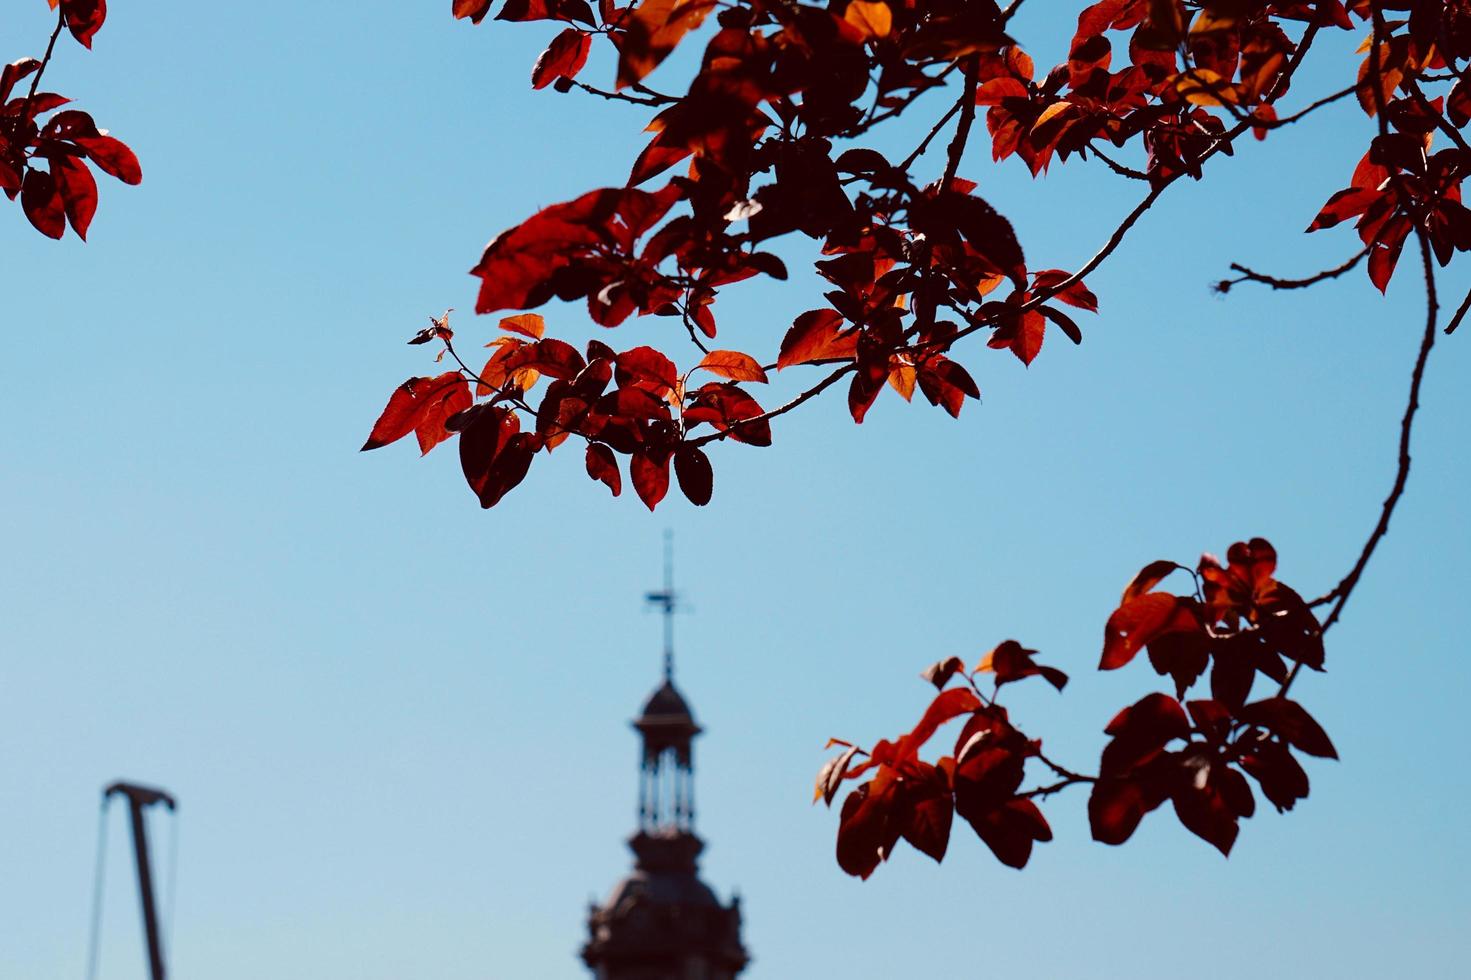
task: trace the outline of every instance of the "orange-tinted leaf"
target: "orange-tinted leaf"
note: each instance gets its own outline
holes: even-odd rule
[[[708,352],[695,369],[705,369],[733,381],[751,381],[764,383],[768,381],[766,373],[755,359],[748,355],[737,351],[716,350]]]
[[[799,364],[831,360],[851,360],[856,353],[857,330],[850,332],[845,336],[839,336],[844,319],[836,310],[822,309],[800,314],[786,334],[781,345],[777,365],[781,369]]]
[[[892,28],[892,12],[885,2],[869,2],[869,0],[853,0],[848,5],[843,15],[843,19],[857,29],[866,38],[883,38],[888,36]]]
[[[542,339],[545,329],[545,322],[542,315],[535,313],[525,313],[502,318],[499,324],[499,328],[512,333],[520,334],[534,340]]]
[[[480,23],[490,10],[493,0],[453,0],[453,16],[457,19],[470,18],[474,24]]]
[[[669,55],[689,31],[697,28],[716,5],[715,0],[643,0],[624,22],[625,33],[621,41],[616,87],[620,89],[641,81]]]

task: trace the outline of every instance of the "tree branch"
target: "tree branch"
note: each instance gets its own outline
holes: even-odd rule
[[[1275,290],[1288,290],[1306,288],[1323,281],[1339,277],[1356,267],[1370,252],[1370,246],[1366,246],[1347,261],[1337,266],[1304,278],[1294,279],[1279,278],[1257,272],[1237,263],[1232,263],[1229,268],[1242,274],[1235,279],[1223,280],[1214,287],[1221,293],[1226,293],[1234,285],[1243,282],[1254,282],[1264,284]]]
[[[50,37],[42,59],[39,66],[33,76],[20,117],[22,121],[30,119],[30,111],[32,102],[37,92],[40,81],[53,55],[55,45],[65,24],[65,8],[58,5],[58,12],[57,23]]]
[[[856,369],[856,362],[847,362],[812,388],[805,391],[780,407],[762,414],[733,422],[727,429],[711,433],[688,441],[687,445],[698,447],[709,443],[727,438],[742,426],[746,426],[775,418],[794,409],[819,394],[843,376]]]

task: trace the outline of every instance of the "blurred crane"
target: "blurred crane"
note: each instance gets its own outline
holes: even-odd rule
[[[151,980],[165,980],[166,972],[156,906],[145,816],[146,808],[161,804],[173,812],[176,808],[176,801],[170,794],[161,789],[119,781],[107,786],[103,792],[103,805],[104,811],[114,797],[125,797],[128,804],[132,831],[144,930],[148,954]]]

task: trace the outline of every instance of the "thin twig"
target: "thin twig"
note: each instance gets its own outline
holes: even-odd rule
[[[1401,421],[1396,474],[1391,490],[1382,504],[1379,518],[1349,573],[1328,593],[1309,604],[1315,606],[1333,602],[1333,607],[1320,628],[1324,633],[1337,622],[1379,543],[1387,533],[1392,515],[1406,487],[1411,465],[1410,446],[1414,420],[1418,409],[1425,368],[1436,338],[1439,306],[1431,248],[1422,216],[1411,215],[1421,258],[1426,294],[1426,321],[1419,351],[1412,373],[1407,405]],[[1374,103],[1381,137],[1388,133],[1379,64],[1382,33],[1385,29],[1382,13],[1377,7],[1373,11],[1373,41],[1370,57]],[[1403,203],[1408,207],[1411,199],[1404,191],[1397,167],[1389,174]],[[1294,668],[1281,687],[1280,694],[1285,695],[1302,669],[1300,662]]]
[[[29,121],[31,105],[37,92],[40,81],[53,55],[55,45],[65,24],[65,7],[58,6],[57,24],[49,38],[47,46],[40,64],[33,76],[20,117],[21,121]]]
[[[944,126],[961,108],[961,100],[956,101],[951,107],[935,124],[914,151],[910,153],[898,167],[899,171],[907,171],[928,148],[930,144]]]
[[[947,164],[940,186],[941,190],[947,190],[955,177],[964,152],[975,116],[975,99],[978,83],[979,55],[971,55],[966,60],[964,69],[965,73],[960,100],[960,115],[956,132],[947,150]]]
[[[574,79],[569,79],[572,86],[586,92],[608,100],[621,101],[646,106],[656,107],[675,103],[681,100],[669,96],[657,95],[646,97],[636,96],[621,92],[610,91],[598,88]]]
[[[1370,246],[1366,246],[1342,264],[1307,277],[1295,279],[1280,278],[1257,272],[1238,263],[1231,263],[1230,269],[1242,274],[1237,278],[1221,281],[1215,288],[1220,292],[1225,293],[1234,285],[1243,282],[1256,282],[1270,287],[1275,290],[1288,290],[1306,288],[1327,280],[1339,277],[1356,267],[1370,252]]]
[[[1298,111],[1290,115],[1273,120],[1255,120],[1254,126],[1267,129],[1274,129],[1294,123],[1320,108],[1333,103],[1353,93],[1358,86],[1352,85],[1317,100]]]
[[[1444,333],[1449,334],[1453,333],[1471,308],[1471,291],[1468,291],[1456,312],[1448,323],[1444,329]]]
[[[1114,160],[1099,150],[1091,140],[1086,148],[1107,165],[1110,170],[1119,175],[1130,179],[1148,181],[1149,177],[1146,173],[1126,166]]]
[[[812,388],[805,391],[778,408],[752,417],[731,422],[728,428],[688,441],[688,445],[697,447],[730,437],[742,426],[749,426],[755,423],[768,421],[794,409],[819,394],[843,376],[856,369],[856,362],[847,362]]]

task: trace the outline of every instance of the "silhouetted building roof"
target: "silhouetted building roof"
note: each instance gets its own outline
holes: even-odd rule
[[[701,731],[688,704],[673,683],[668,618],[673,608],[673,594],[666,581],[666,592],[650,596],[662,604],[666,615],[665,675],[662,684],[650,695],[633,725],[641,735],[638,831],[627,841],[635,856],[634,870],[614,886],[605,902],[589,908],[589,936],[581,955],[598,980],[733,980],[750,960],[740,940],[741,915],[739,898],[724,906],[714,891],[699,878],[697,860],[705,845],[694,832],[693,740]]]

